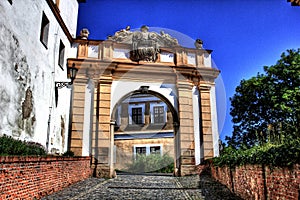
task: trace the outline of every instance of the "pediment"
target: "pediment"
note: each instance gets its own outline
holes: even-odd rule
[[[179,46],[178,41],[177,39],[171,36],[163,31],[160,31],[160,33],[154,32],[148,32],[149,28],[147,26],[143,26],[139,29],[141,30],[131,31],[129,26],[128,26],[124,29],[122,29],[118,31],[112,36],[108,36],[107,40],[108,40],[120,43],[131,44],[135,42],[136,41],[142,40],[147,41],[151,41],[160,47],[170,47]]]
[[[173,47],[178,46],[178,40],[172,37],[168,34],[163,31],[160,31],[160,34],[153,32],[149,32],[149,28],[146,26],[142,26],[139,31],[131,31],[128,25],[126,28],[116,32],[113,36],[108,36],[107,40],[125,44],[130,44],[131,46],[130,55],[130,59],[134,61],[140,61],[155,62],[158,57],[158,53],[160,53],[160,47]]]

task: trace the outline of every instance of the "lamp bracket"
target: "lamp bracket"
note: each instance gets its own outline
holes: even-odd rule
[[[73,82],[55,82],[55,87],[59,89],[64,88],[62,87],[67,87],[73,84],[71,83]]]

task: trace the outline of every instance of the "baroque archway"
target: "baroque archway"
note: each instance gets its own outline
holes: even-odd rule
[[[77,77],[74,83],[73,98],[73,104],[70,127],[70,137],[69,149],[74,151],[76,155],[91,155],[93,159],[92,164],[95,170],[95,176],[107,176],[112,177],[114,169],[113,162],[113,153],[115,122],[114,113],[118,102],[129,95],[150,94],[160,99],[168,105],[174,121],[176,158],[177,175],[186,175],[195,173],[195,166],[205,159],[218,155],[218,135],[215,94],[215,79],[220,71],[211,67],[211,50],[202,50],[202,41],[195,42],[196,49],[181,47],[175,38],[166,33],[149,32],[147,26],[140,31],[132,31],[128,28],[118,32],[104,41],[98,41],[82,39],[77,39],[74,45],[77,49],[77,57],[73,59],[68,59],[68,65],[74,65],[79,69]],[[162,95],[168,91],[172,92],[171,96]]]

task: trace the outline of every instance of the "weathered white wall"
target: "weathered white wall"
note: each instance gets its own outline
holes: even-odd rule
[[[62,152],[66,150],[67,140],[70,94],[70,90],[66,88],[60,90],[59,94],[58,107],[55,106],[54,95],[54,80],[67,81],[66,59],[71,45],[52,13],[46,1],[35,1],[29,0],[13,1],[12,6],[7,0],[0,1],[0,108],[0,134],[5,134],[13,136],[17,138],[35,141],[40,143],[46,147],[48,120],[50,115],[50,138],[49,150]],[[70,7],[64,6],[64,2],[60,9],[62,13],[65,13],[64,17],[69,19],[65,24],[75,33],[77,20],[78,4],[76,0],[68,0]],[[50,22],[50,26],[47,49],[40,41],[40,31],[43,10]],[[59,45],[61,39],[65,46],[65,64],[62,70],[58,65]],[[73,13],[69,15],[66,13]]]

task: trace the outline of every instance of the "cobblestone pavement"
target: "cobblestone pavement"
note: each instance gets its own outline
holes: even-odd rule
[[[200,176],[193,176],[179,177],[167,176],[145,175],[118,175],[117,178],[105,180],[105,179],[90,178],[73,185],[61,191],[44,198],[44,200],[81,200],[85,199],[92,200],[117,199],[115,200],[124,199],[146,199],[179,200],[188,199],[211,200],[221,200],[226,199],[238,200],[239,198],[234,197],[225,186],[223,187],[209,177],[204,177],[200,179]]]

